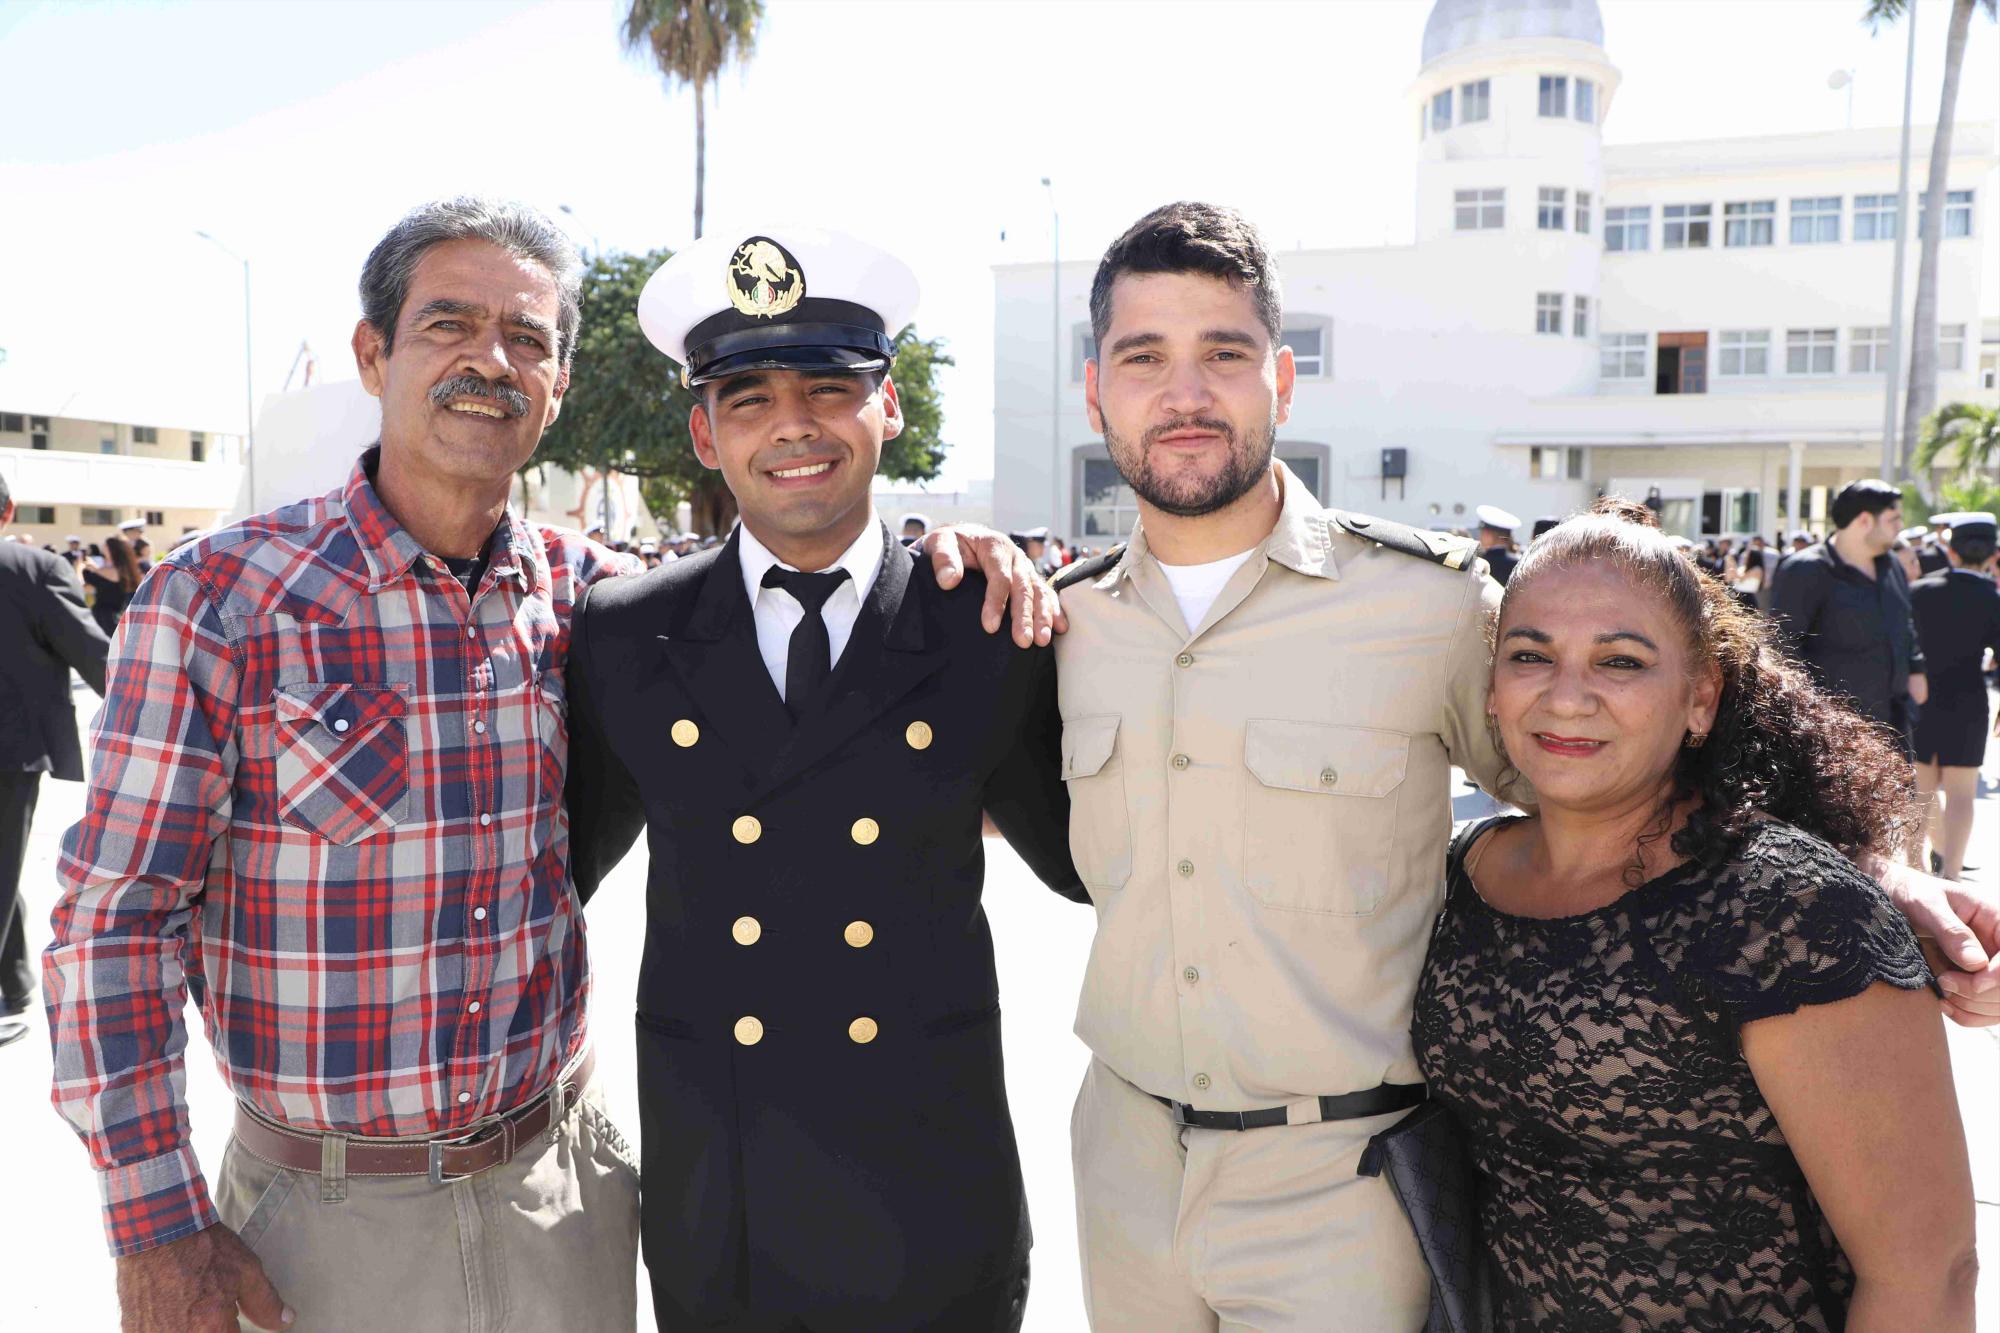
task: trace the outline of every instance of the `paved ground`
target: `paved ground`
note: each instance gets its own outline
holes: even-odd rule
[[[1010,1092],[1028,1180],[1036,1244],[1029,1333],[1080,1333],[1084,1328],[1075,1250],[1068,1149],[1068,1115],[1087,1054],[1068,1030],[1091,930],[1088,912],[1043,890],[1003,845],[993,841],[987,904],[995,932],[1007,1013],[1006,1046]],[[14,1205],[0,1211],[0,1270],[7,1295],[0,1324],[17,1333],[116,1329],[111,1265],[103,1250],[94,1186],[81,1147],[48,1105],[49,1054],[38,1014],[34,1034],[0,1052],[0,1173]],[[601,1069],[619,1119],[632,1130],[633,1055],[626,1018],[637,972],[643,866],[637,855],[621,866],[590,910],[589,927],[597,974]],[[2000,1029],[1971,1032],[1953,1029],[1951,1037],[1963,1115],[1972,1142],[1983,1270],[1980,1328],[2000,1331]],[[81,786],[45,781],[24,879],[32,949],[46,944],[56,841],[80,811]],[[200,1036],[191,1040],[188,1085],[197,1150],[206,1164],[220,1161],[231,1105]],[[2000,879],[2000,744],[1989,751],[1971,860],[1989,889]],[[1480,798],[1470,794],[1456,803],[1461,819],[1479,812]],[[95,700],[81,691],[80,714],[87,719]]]

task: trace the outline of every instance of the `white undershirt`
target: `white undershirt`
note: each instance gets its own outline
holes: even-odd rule
[[[739,553],[747,596],[752,604],[759,651],[781,699],[784,694],[791,635],[805,617],[804,607],[786,590],[762,587],[763,574],[774,565],[793,570],[769,551],[745,525],[740,527]],[[827,628],[831,664],[838,664],[859,615],[864,595],[872,588],[883,561],[885,536],[881,519],[877,515],[835,563],[818,572],[846,569],[849,576],[827,600],[820,611]]]
[[[1191,633],[1199,626],[1223,588],[1254,551],[1255,547],[1214,562],[1191,565],[1177,565],[1159,564],[1178,602],[1186,628]]]

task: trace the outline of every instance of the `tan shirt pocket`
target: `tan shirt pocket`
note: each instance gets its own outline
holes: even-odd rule
[[[1119,715],[1094,715],[1064,720],[1062,739],[1062,774],[1071,795],[1070,845],[1079,876],[1087,888],[1116,891],[1130,879],[1133,864],[1132,839],[1122,764],[1117,745],[1120,722]]]
[[[1245,726],[1245,765],[1254,780],[1246,785],[1244,824],[1244,879],[1252,895],[1266,907],[1338,915],[1371,914],[1390,890],[1399,791],[1407,768],[1410,737],[1397,731],[1272,719],[1250,719]]]

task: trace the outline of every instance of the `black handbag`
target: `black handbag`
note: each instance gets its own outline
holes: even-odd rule
[[[1477,1224],[1476,1179],[1459,1124],[1443,1104],[1430,1100],[1367,1142],[1358,1167],[1359,1175],[1385,1176],[1411,1223],[1431,1278],[1431,1303],[1424,1333],[1489,1333],[1493,1326],[1492,1293],[1488,1266]]]

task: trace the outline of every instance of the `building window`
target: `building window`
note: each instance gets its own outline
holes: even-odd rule
[[[26,424],[23,414],[13,413],[0,413],[0,433],[20,433],[24,432]]]
[[[1596,95],[1597,85],[1592,81],[1579,78],[1576,82],[1574,109],[1574,119],[1580,122],[1596,123]]]
[[[1566,76],[1554,76],[1544,75],[1539,77],[1539,116],[1551,118],[1565,118],[1568,114],[1568,80]]]
[[[1646,372],[1647,334],[1641,332],[1604,334],[1600,336],[1600,374],[1603,379],[1625,379],[1644,380]]]
[[[205,435],[201,432],[192,432],[190,436],[190,461],[199,462],[205,461]]]
[[[158,440],[157,428],[149,426],[133,426],[132,431],[132,440],[134,444],[157,445]]]
[[[1280,341],[1281,345],[1291,349],[1294,356],[1295,374],[1301,378],[1322,378],[1330,375],[1329,338],[1328,327],[1324,324],[1309,324],[1284,329]]]
[[[1937,369],[1956,371],[1964,369],[1967,325],[1962,324],[1940,326]]]
[[[1573,299],[1573,323],[1572,328],[1573,336],[1586,339],[1589,335],[1589,297],[1577,294]]]
[[[1538,192],[1537,229],[1560,231],[1566,229],[1566,203],[1567,191],[1560,187],[1541,187]]]
[[[1584,450],[1579,447],[1534,446],[1530,450],[1530,477],[1534,479],[1556,479],[1579,480],[1584,476]]]
[[[1455,190],[1455,230],[1466,231],[1501,229],[1504,225],[1504,189]]]
[[[1138,516],[1136,497],[1108,458],[1086,457],[1082,460],[1080,535],[1086,544],[1095,545],[1124,538],[1132,531]]]
[[[1711,242],[1712,204],[1694,204],[1668,205],[1662,207],[1662,249],[1708,248]]]
[[[100,438],[100,453],[106,455],[115,455],[118,451],[116,438]]]
[[[1786,332],[1786,374],[1791,375],[1826,375],[1834,373],[1836,365],[1837,330],[1832,328],[1817,329],[1793,329]]]
[[[1836,243],[1840,240],[1841,196],[1794,198],[1790,201],[1790,244],[1819,244]]]
[[[1562,334],[1563,300],[1561,293],[1537,293],[1536,300],[1535,331],[1539,334]]]
[[[1588,234],[1591,227],[1592,194],[1588,191],[1577,190],[1575,202],[1575,230],[1581,234]]]
[[[1308,448],[1317,448],[1318,452],[1308,453],[1290,452],[1281,444],[1278,449],[1278,457],[1300,482],[1301,486],[1315,497],[1320,503],[1324,504],[1322,455],[1326,452],[1323,446],[1304,446]]]
[[[45,429],[30,434],[30,447],[34,450],[47,450],[49,446],[49,436]]]
[[[1725,245],[1729,247],[1767,246],[1774,244],[1775,214],[1775,200],[1724,203]]]
[[[102,508],[84,507],[79,510],[80,525],[84,527],[93,527],[108,528],[115,527],[121,520],[120,511],[113,508]]]
[[[1897,219],[1896,196],[1892,194],[1857,194],[1854,198],[1853,239],[1857,241],[1894,239],[1897,233]]]
[[[1448,130],[1452,123],[1452,91],[1448,88],[1435,94],[1431,100],[1430,109],[1430,128],[1434,131]]]
[[[1459,118],[1461,124],[1485,121],[1490,118],[1490,80],[1483,79],[1462,85],[1459,91]]]
[[[1641,251],[1649,250],[1650,206],[1606,207],[1604,237],[1606,250],[1614,252]]]
[[[1719,346],[1716,373],[1718,377],[1766,376],[1769,372],[1770,333],[1766,330],[1722,330],[1719,335]]]
[[[19,511],[21,521],[46,525],[53,525],[56,521],[56,508],[52,505],[23,506]]]
[[[1706,392],[1708,348],[1707,332],[1662,332],[1657,337],[1656,348],[1655,385],[1657,394],[1700,394]]]
[[[1889,330],[1885,325],[1850,328],[1850,373],[1858,374],[1883,372],[1888,369]]]
[[[1944,212],[1944,235],[1947,239],[1967,237],[1972,234],[1972,213],[1974,192],[1970,190],[1947,191]],[[1918,210],[1926,208],[1929,196],[1927,190],[1918,196]],[[1920,210],[1919,225],[1921,234],[1922,223]]]

